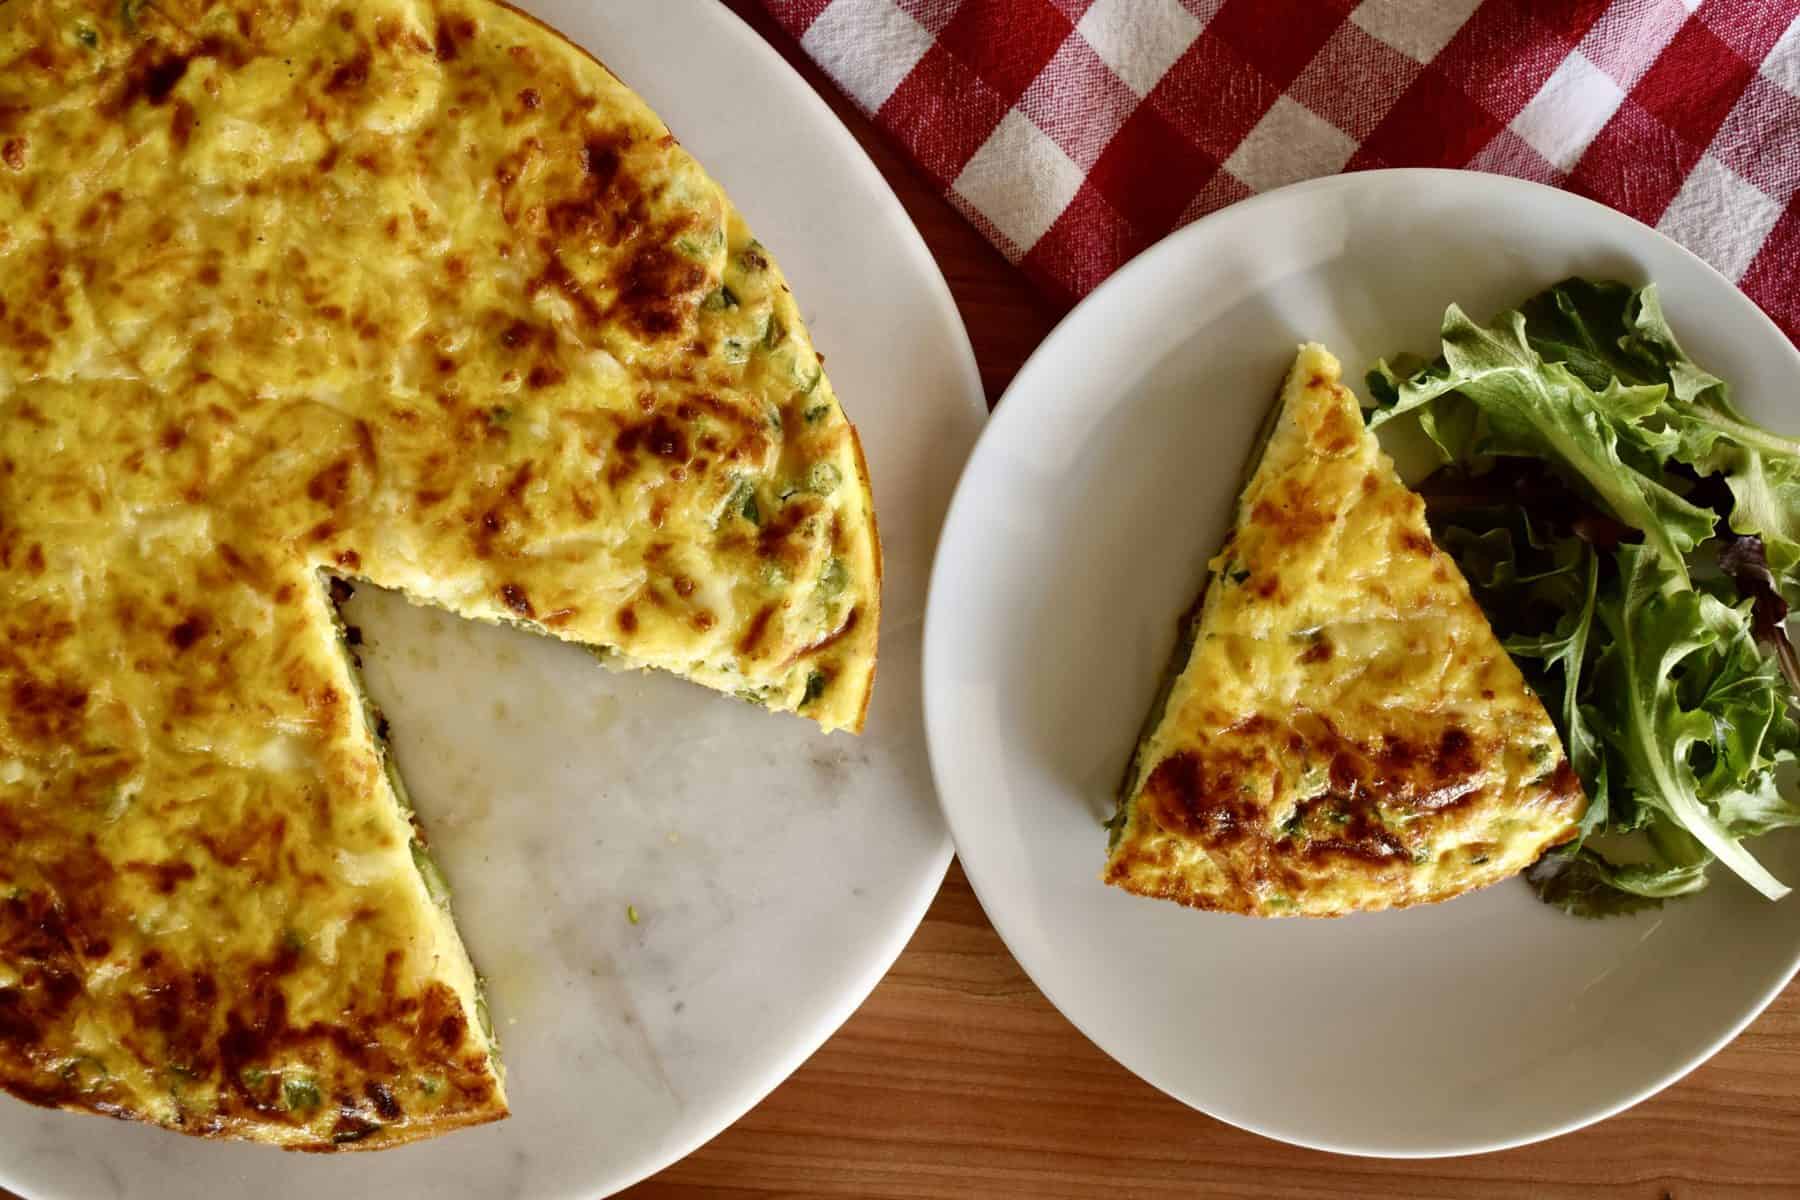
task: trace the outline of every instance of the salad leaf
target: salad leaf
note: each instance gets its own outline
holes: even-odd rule
[[[1583,665],[1587,658],[1595,615],[1598,579],[1598,556],[1587,548],[1583,565],[1583,595],[1579,607],[1569,609],[1550,634],[1511,637],[1505,643],[1506,649],[1516,657],[1539,660],[1559,677],[1559,727],[1570,763],[1581,780],[1590,801],[1574,842],[1557,853],[1566,858],[1578,852],[1587,838],[1605,825],[1610,813],[1608,766],[1603,748],[1580,701]]]
[[[1713,716],[1716,728],[1711,742],[1713,766],[1701,777],[1700,794],[1711,802],[1731,791],[1741,791],[1784,762],[1792,760],[1800,740],[1800,728],[1788,717],[1778,665],[1760,651],[1752,631],[1750,601],[1734,608],[1704,593],[1698,595],[1701,622],[1718,638],[1704,653],[1698,670],[1684,674],[1677,689],[1678,698]]]
[[[1414,412],[1422,430],[1436,447],[1441,462],[1447,465],[1470,460],[1479,428],[1479,411],[1472,402],[1449,389],[1433,395],[1432,402],[1411,401],[1405,411]],[[1367,376],[1366,381],[1376,400],[1379,420],[1391,419],[1381,414],[1400,405],[1400,391],[1410,382],[1420,386],[1427,382],[1428,363],[1412,354],[1401,354],[1392,361],[1380,360]]]
[[[1777,435],[1747,420],[1732,404],[1727,383],[1694,364],[1681,348],[1663,313],[1653,284],[1637,295],[1627,344],[1644,359],[1654,360],[1670,379],[1667,420],[1681,440],[1676,457],[1705,474],[1722,473],[1737,503],[1729,519],[1732,530],[1762,538],[1768,563],[1790,601],[1800,601],[1800,441]]]
[[[1570,278],[1527,300],[1519,307],[1527,322],[1531,345],[1545,360],[1564,363],[1593,390],[1602,390],[1615,378],[1626,384],[1652,384],[1664,382],[1667,374],[1659,371],[1657,362],[1632,341],[1634,322],[1629,317],[1634,291],[1623,283]]]
[[[1486,433],[1476,446],[1483,453],[1539,457],[1577,476],[1614,517],[1641,531],[1671,571],[1687,583],[1686,555],[1713,532],[1713,514],[1688,501],[1645,470],[1656,444],[1640,425],[1664,403],[1666,386],[1613,383],[1596,393],[1564,364],[1545,361],[1529,343],[1522,312],[1504,313],[1492,326],[1480,326],[1451,304],[1441,326],[1443,359],[1399,383],[1391,405],[1381,409],[1369,420],[1372,428],[1454,392],[1474,402],[1486,424]],[[1632,463],[1621,455],[1621,442]]]
[[[1767,564],[1761,539],[1753,536],[1738,536],[1726,539],[1719,553],[1719,566],[1733,581],[1740,595],[1753,601],[1754,633],[1757,641],[1775,655],[1794,699],[1800,702],[1800,658],[1787,634],[1785,623],[1789,612],[1789,606]]]
[[[1549,854],[1526,871],[1526,878],[1542,899],[1573,915],[1595,918],[1626,914],[1660,906],[1663,900],[1701,891],[1706,885],[1706,868],[1712,860],[1708,855],[1691,862],[1644,862],[1616,865],[1591,849],[1583,848],[1572,852]]]
[[[1734,836],[1741,838],[1758,836],[1776,829],[1800,825],[1800,803],[1782,793],[1772,773],[1760,777],[1751,788],[1734,789],[1719,796],[1714,800],[1722,821]]]
[[[1731,528],[1739,533],[1758,537],[1764,548],[1766,563],[1777,580],[1778,587],[1790,603],[1800,603],[1800,462],[1791,462],[1755,452],[1740,451],[1736,462],[1727,468],[1727,480],[1737,504],[1730,519]]]
[[[1676,693],[1682,668],[1689,658],[1714,645],[1720,632],[1704,605],[1725,608],[1710,597],[1683,587],[1655,556],[1636,546],[1623,546],[1618,550],[1619,592],[1615,602],[1599,607],[1601,619],[1612,640],[1598,662],[1600,693],[1614,698],[1608,710],[1595,709],[1603,737],[1624,763],[1627,778],[1640,801],[1678,824],[1719,860],[1769,899],[1779,899],[1790,890],[1763,868],[1700,797],[1701,782],[1689,758],[1696,745],[1712,746],[1721,721],[1729,721],[1731,713],[1681,705]]]
[[[1675,398],[1683,403],[1702,406],[1734,419],[1744,430],[1760,437],[1773,436],[1743,419],[1730,405],[1726,383],[1698,366],[1681,349],[1663,313],[1655,284],[1635,290],[1622,283],[1571,278],[1526,301],[1520,308],[1527,321],[1531,345],[1547,361],[1564,363],[1593,390],[1604,390],[1614,379],[1625,385],[1669,385]]]
[[[1704,474],[1722,473],[1737,504],[1730,523],[1735,532],[1764,538],[1770,566],[1791,603],[1800,603],[1800,441],[1775,434],[1746,419],[1731,402],[1729,385],[1694,362],[1681,347],[1663,311],[1655,284],[1634,291],[1622,284],[1571,279],[1522,305],[1532,347],[1548,362],[1562,362],[1590,388],[1600,392],[1615,380],[1624,385],[1667,385],[1667,395],[1660,410],[1640,435]]]
[[[1584,564],[1584,543],[1572,537],[1541,539],[1526,510],[1516,508],[1489,513],[1461,512],[1458,523],[1445,526],[1444,547],[1455,557],[1466,578],[1478,588],[1495,594],[1516,588],[1528,588],[1527,594],[1513,599],[1524,604],[1544,594],[1574,602],[1582,585],[1577,578]]]
[[[1532,637],[1516,636],[1507,640],[1506,647],[1517,658],[1539,661],[1556,676],[1539,684],[1550,695],[1571,764],[1581,779],[1590,801],[1573,839],[1549,852],[1525,874],[1540,898],[1574,915],[1595,918],[1629,913],[1658,906],[1665,899],[1695,892],[1706,885],[1705,869],[1714,858],[1692,842],[1673,853],[1661,852],[1653,839],[1651,860],[1617,864],[1588,843],[1591,837],[1608,829],[1634,828],[1654,821],[1654,813],[1624,797],[1629,814],[1614,814],[1607,750],[1595,731],[1593,710],[1582,704],[1583,666],[1589,656],[1597,604],[1599,557],[1591,548],[1583,547],[1581,602],[1564,613],[1553,632]]]

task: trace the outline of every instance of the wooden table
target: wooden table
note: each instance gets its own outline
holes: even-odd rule
[[[1129,1074],[1084,1038],[1036,990],[988,923],[959,866],[954,866],[924,922],[893,970],[846,1025],[790,1079],[711,1144],[624,1195],[638,1200],[685,1196],[1026,1197],[1144,1196],[1619,1196],[1800,1195],[1800,984],[1790,988],[1731,1046],[1684,1081],[1620,1117],[1549,1143],[1483,1157],[1417,1162],[1363,1160],[1292,1148],[1246,1133],[1190,1110]],[[828,101],[887,177],[938,259],[968,327],[991,404],[1059,316],[934,190],[869,121],[861,116],[752,0],[725,0],[773,44]]]

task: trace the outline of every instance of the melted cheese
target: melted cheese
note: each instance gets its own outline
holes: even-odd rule
[[[1405,487],[1367,429],[1331,355],[1311,344],[1303,348],[1285,386],[1276,427],[1240,500],[1236,527],[1214,560],[1189,654],[1138,754],[1104,878],[1119,887],[1204,908],[1260,915],[1331,915],[1441,900],[1514,874],[1572,833],[1585,802],[1549,717],[1495,637],[1453,561],[1431,541],[1421,499]]]
[[[304,1148],[379,1147],[506,1113],[476,985],[335,630],[325,574],[363,578],[470,618],[518,623],[838,728],[860,728],[873,678],[879,605],[879,548],[863,457],[777,267],[720,190],[639,99],[599,64],[519,12],[482,1],[0,0],[0,637],[0,1085],[27,1099]]]

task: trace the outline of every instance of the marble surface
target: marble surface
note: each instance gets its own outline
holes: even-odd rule
[[[848,134],[778,56],[712,0],[668,0],[655,4],[539,1],[524,6],[587,45],[649,100],[730,192],[787,272],[869,454],[886,556],[881,671],[865,736],[828,735],[667,677],[609,673],[576,647],[458,620],[364,586],[348,609],[364,633],[367,683],[391,720],[397,758],[454,892],[457,920],[489,985],[514,1114],[508,1121],[376,1155],[297,1156],[0,1101],[0,1182],[30,1199],[207,1195],[594,1196],[646,1175],[714,1135],[787,1075],[849,1015],[897,955],[939,883],[951,853],[932,792],[920,718],[919,646],[927,571],[948,496],[985,411],[970,349],[940,274],[891,193]]]

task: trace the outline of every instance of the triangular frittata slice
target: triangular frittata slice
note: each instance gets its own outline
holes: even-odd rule
[[[1573,832],[1586,800],[1545,710],[1498,641],[1454,562],[1432,542],[1421,499],[1404,485],[1365,424],[1333,356],[1315,344],[1304,346],[1286,382],[1264,452],[1239,501],[1235,527],[1212,562],[1204,599],[1184,641],[1185,655],[1134,758],[1103,879],[1117,887],[1201,908],[1255,915],[1335,915],[1443,900],[1516,873]]]
[[[0,1087],[30,1101],[306,1149],[382,1147],[506,1115],[479,988],[327,598],[328,575],[371,581],[465,617],[512,623],[584,645],[618,666],[655,667],[830,728],[860,728],[875,668],[881,559],[864,460],[779,269],[719,187],[636,95],[587,54],[508,5],[473,0],[0,0]]]

